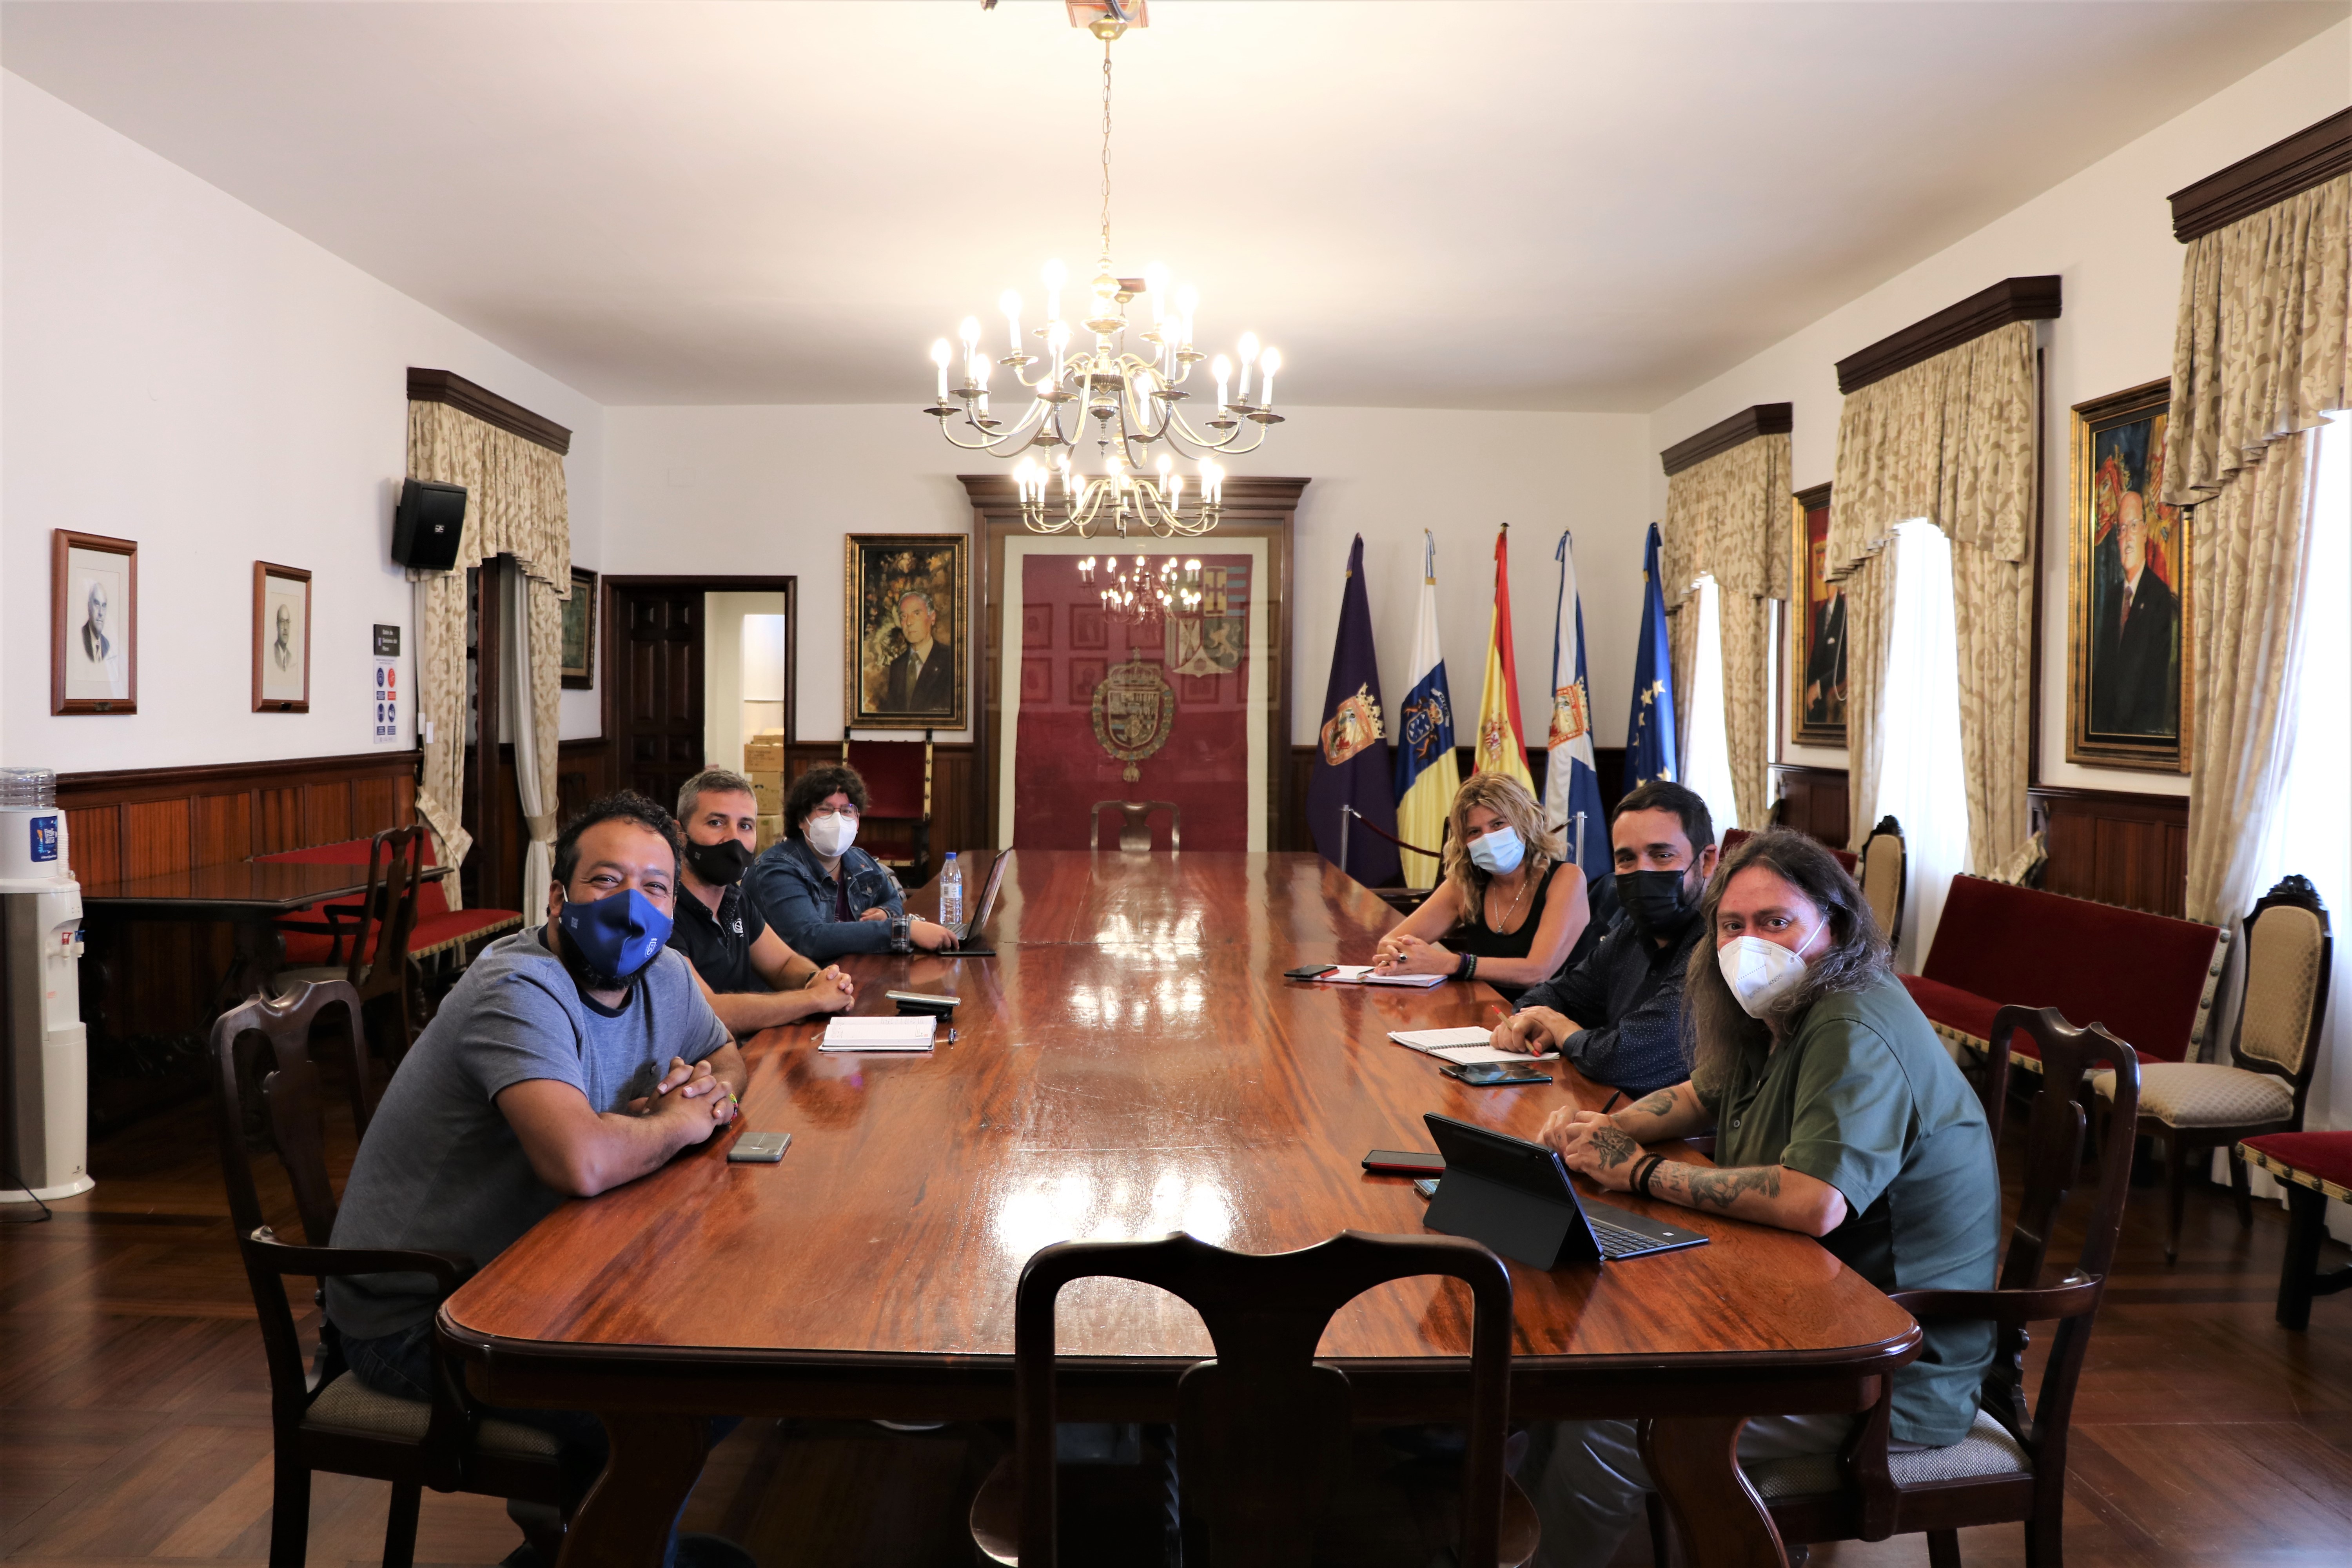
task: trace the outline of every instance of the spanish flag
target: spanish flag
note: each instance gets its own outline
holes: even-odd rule
[[[1495,552],[1496,587],[1474,752],[1475,773],[1500,773],[1515,778],[1532,792],[1532,777],[1527,764],[1520,717],[1507,576],[1507,522],[1501,526]]]

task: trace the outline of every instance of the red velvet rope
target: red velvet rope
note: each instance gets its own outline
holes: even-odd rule
[[[1379,836],[1400,847],[1413,853],[1442,860],[1442,856],[1439,852],[1424,849],[1408,843],[1381,828],[1351,807],[1342,807],[1346,814]]]

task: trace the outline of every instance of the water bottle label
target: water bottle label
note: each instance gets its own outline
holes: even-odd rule
[[[35,862],[54,862],[58,857],[58,818],[54,816],[38,816],[30,818],[30,857]]]

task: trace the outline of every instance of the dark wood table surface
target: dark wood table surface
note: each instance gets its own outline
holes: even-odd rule
[[[80,889],[85,909],[125,918],[197,920],[264,919],[291,913],[320,901],[364,893],[368,880],[368,866],[267,860],[242,860],[142,877],[83,881]],[[424,868],[420,879],[434,879],[446,873],[443,867]]]
[[[1406,1179],[1362,1173],[1367,1149],[1431,1147],[1420,1117],[1432,1110],[1529,1136],[1552,1109],[1607,1097],[1567,1068],[1549,1087],[1472,1089],[1385,1037],[1389,1029],[1487,1023],[1507,1009],[1486,986],[1448,983],[1428,991],[1292,983],[1279,972],[1309,961],[1365,961],[1395,912],[1313,855],[1014,853],[987,959],[856,958],[860,1013],[888,1013],[888,985],[959,994],[958,1038],[922,1058],[819,1055],[820,1023],[765,1031],[749,1043],[744,1127],[794,1134],[781,1165],[726,1163],[727,1132],[628,1188],[563,1206],[457,1290],[438,1318],[478,1395],[496,1405],[597,1409],[614,1432],[614,1461],[566,1542],[564,1564],[649,1563],[704,1454],[696,1414],[1009,1418],[1013,1283],[1030,1254],[1060,1238],[1191,1234],[1241,1251],[1305,1247],[1343,1229],[1418,1234],[1425,1205]],[[1780,1563],[1779,1542],[1731,1457],[1748,1415],[1862,1409],[1919,1344],[1914,1321],[1808,1238],[1717,1216],[1670,1210],[1712,1245],[1620,1264],[1539,1272],[1517,1265],[1513,1417],[1650,1416],[1660,1486],[1705,1563]],[[1213,1351],[1191,1310],[1150,1288],[1102,1279],[1066,1289],[1059,1305],[1065,1419],[1170,1419],[1177,1373]],[[1466,1405],[1467,1290],[1426,1279],[1370,1291],[1334,1319],[1321,1353],[1347,1369],[1366,1420],[1457,1419]],[[976,898],[987,856],[965,874]]]

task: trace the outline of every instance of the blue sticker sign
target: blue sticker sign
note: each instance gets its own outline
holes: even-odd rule
[[[30,856],[34,862],[53,862],[58,859],[59,845],[58,820],[53,814],[30,817]]]

